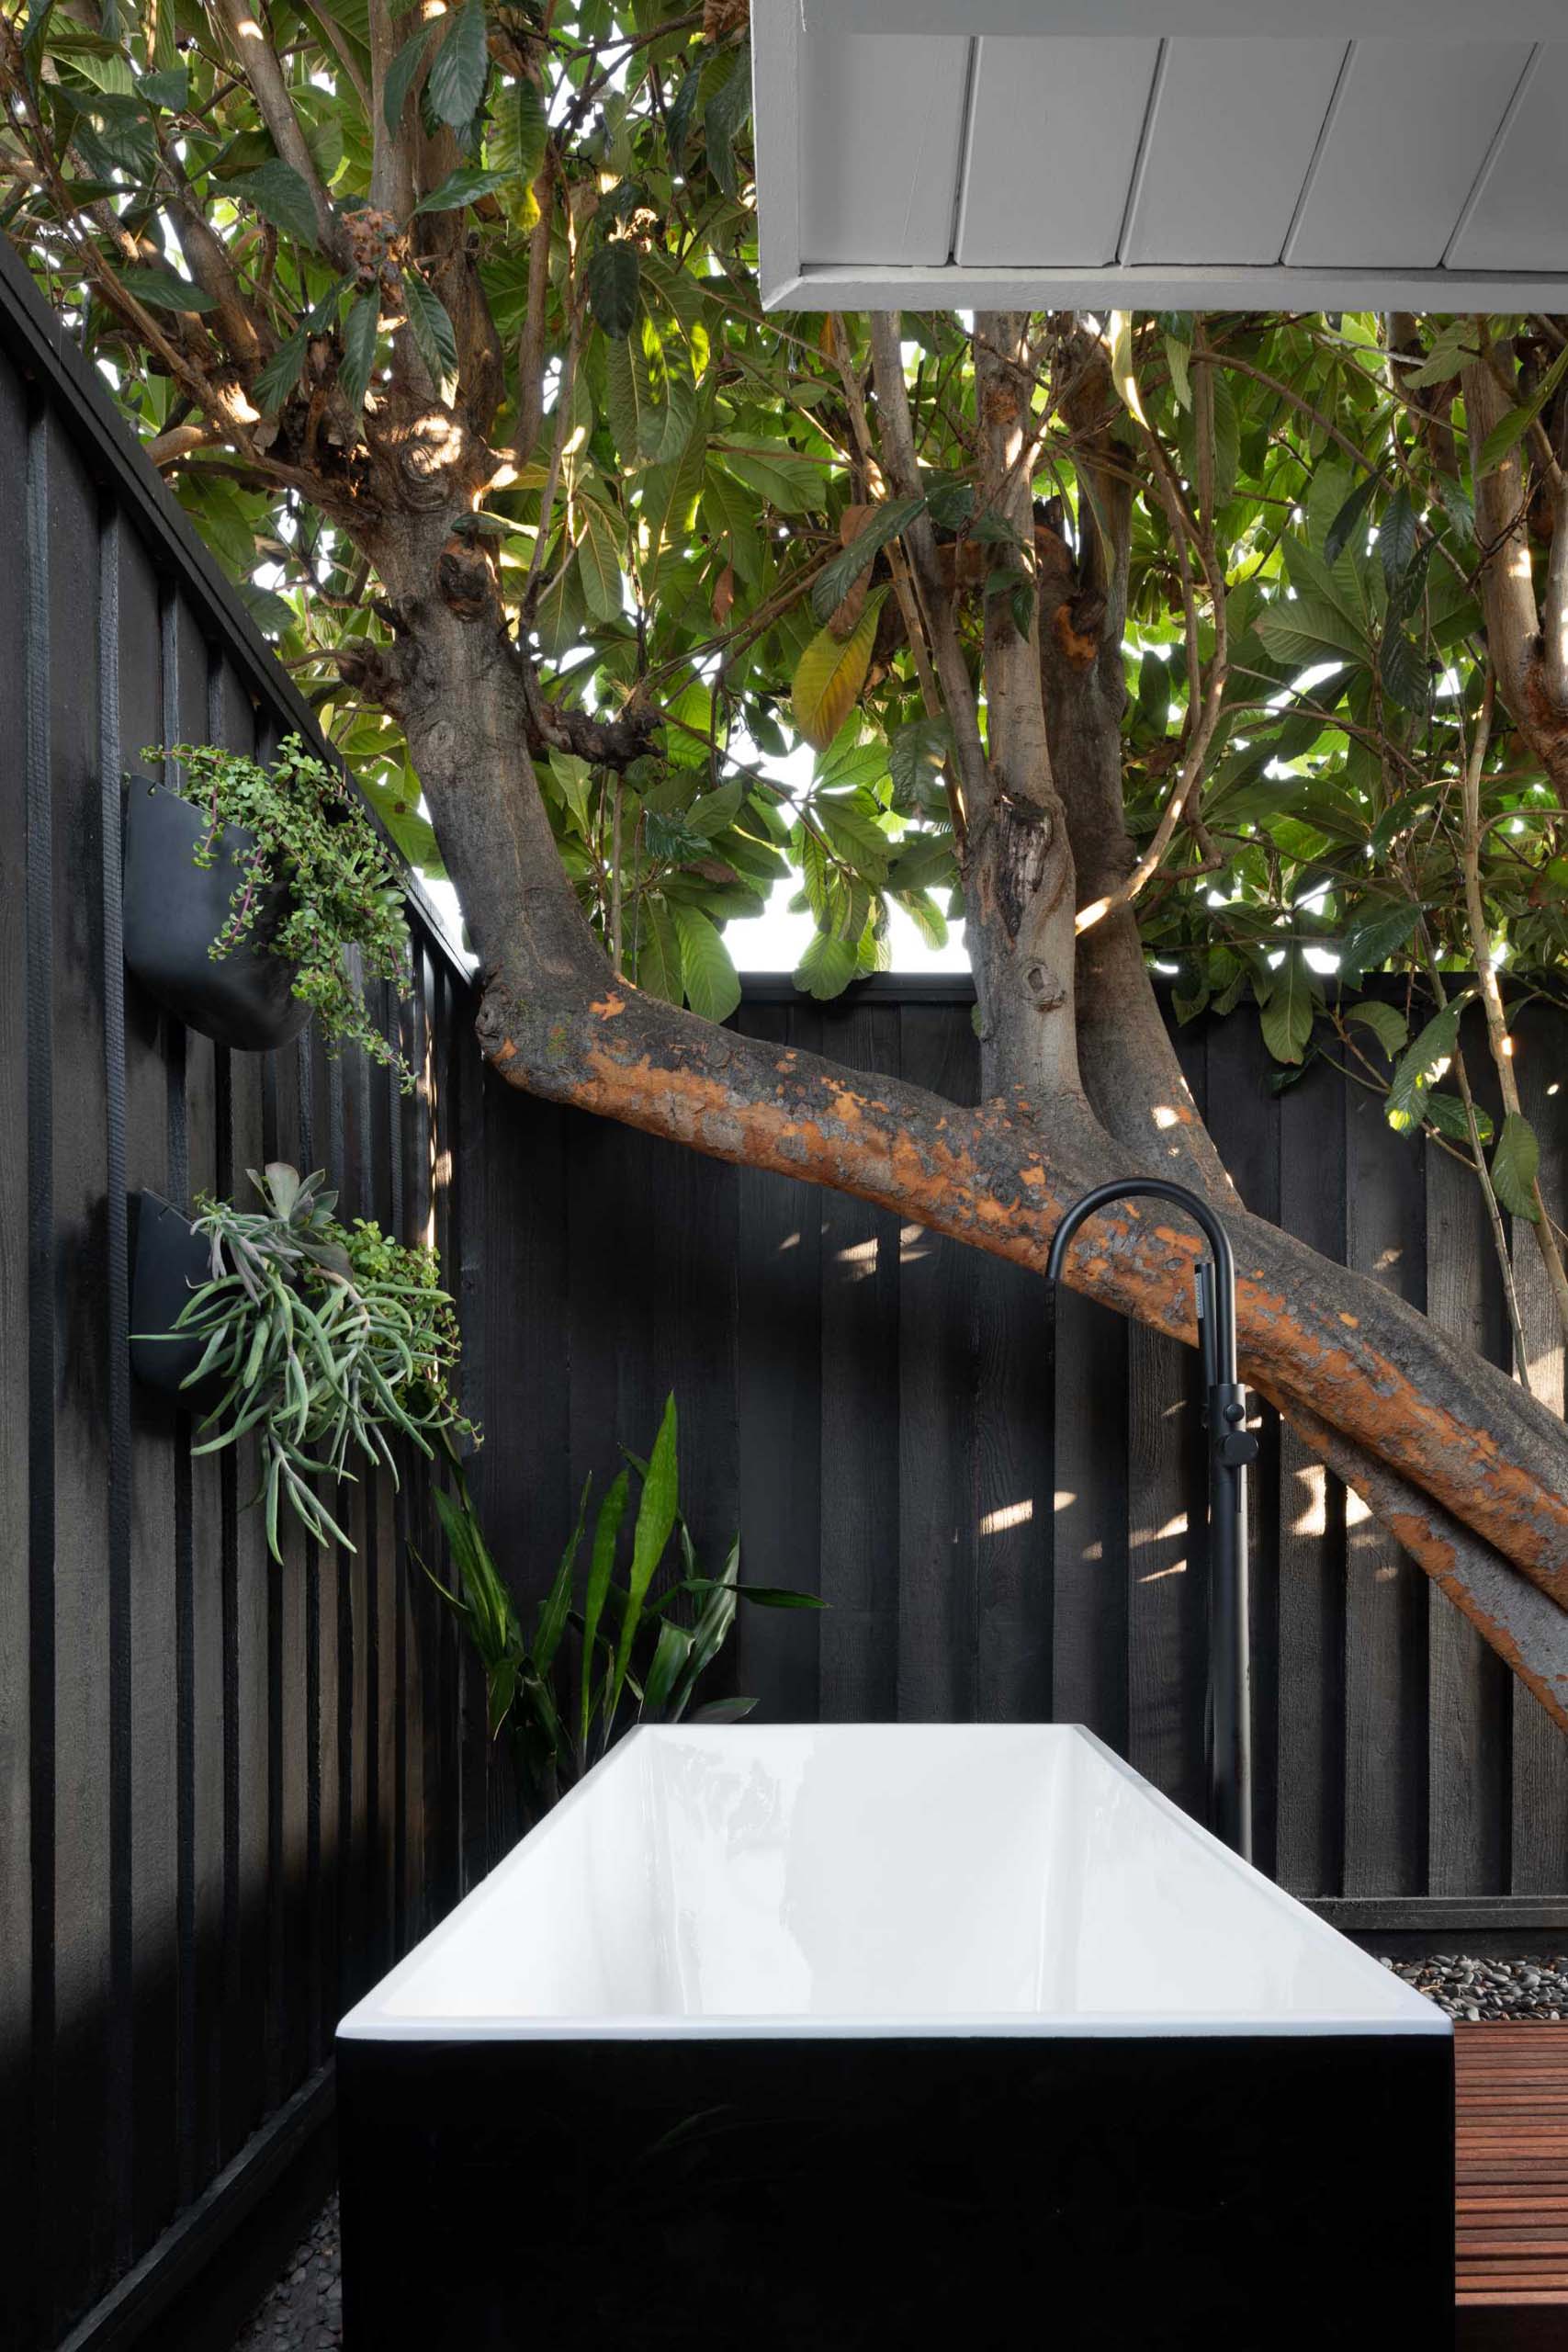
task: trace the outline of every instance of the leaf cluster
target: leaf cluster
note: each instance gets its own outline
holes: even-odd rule
[[[220,746],[180,744],[142,754],[168,765],[170,786],[203,813],[207,828],[193,855],[197,865],[211,867],[223,856],[239,871],[226,922],[209,952],[219,961],[250,941],[294,967],[293,993],[311,1005],[330,1050],[355,1046],[383,1065],[398,1069],[405,1091],[412,1086],[412,1073],[368,1010],[366,983],[384,979],[404,997],[411,987],[410,946],[401,880],[375,828],[341,775],[290,735],[269,765]],[[252,846],[242,851],[227,834],[233,826],[253,835]]]
[[[509,1583],[491,1552],[465,1479],[435,1496],[455,1584],[431,1579],[463,1623],[485,1676],[491,1737],[509,1727],[529,1808],[541,1813],[635,1724],[740,1719],[756,1702],[733,1696],[696,1705],[698,1685],[715,1664],[733,1630],[739,1603],[791,1608],[821,1606],[811,1595],[741,1584],[738,1537],[717,1577],[702,1574],[690,1529],[679,1508],[678,1414],[671,1395],[647,1461],[629,1453],[597,1506],[585,1577],[577,1574],[588,1522],[592,1478],[584,1486],[572,1532],[531,1633],[526,1634]],[[657,1592],[653,1589],[674,1538],[679,1572]],[[636,1479],[637,1504],[626,1561],[622,1538]]]
[[[321,1498],[319,1486],[353,1480],[355,1456],[399,1477],[394,1443],[403,1438],[427,1457],[477,1437],[457,1401],[461,1340],[450,1295],[441,1288],[435,1250],[401,1244],[367,1219],[345,1227],[334,1215],[337,1199],[320,1170],[304,1178],[284,1162],[249,1175],[264,1205],[254,1211],[203,1194],[192,1228],[210,1242],[210,1270],[167,1334],[143,1335],[201,1342],[202,1355],[183,1385],[193,1390],[210,1384],[221,1392],[203,1418],[197,1453],[219,1453],[254,1433],[258,1444],[267,1544],[280,1560],[279,1513],[286,1503],[310,1537],[354,1547],[339,1519]]]

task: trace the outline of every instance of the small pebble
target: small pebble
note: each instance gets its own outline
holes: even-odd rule
[[[334,2352],[342,2344],[341,2275],[336,2198],[335,2194],[288,2260],[278,2279],[236,2341],[234,2352]]]
[[[1568,1954],[1551,1960],[1479,1960],[1453,1954],[1438,1954],[1416,1961],[1385,1959],[1384,1965],[1442,2008],[1450,2017],[1471,2022],[1500,2020],[1559,2021],[1568,2011]]]

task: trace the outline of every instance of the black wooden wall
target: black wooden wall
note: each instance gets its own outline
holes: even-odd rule
[[[856,1203],[525,1100],[486,1083],[487,1506],[498,1544],[530,1598],[547,1583],[586,1474],[611,1475],[616,1439],[645,1448],[665,1391],[679,1392],[686,1500],[711,1559],[739,1527],[746,1577],[819,1590],[826,1613],[742,1612],[731,1679],[774,1719],[1041,1717],[1087,1721],[1180,1803],[1201,1810],[1206,1588],[1193,1355],[1067,1295],[1054,1334],[1039,1281]],[[1259,1860],[1347,1924],[1467,1934],[1568,1928],[1568,1743],[1424,1576],[1269,1417],[1253,1496]],[[1255,1023],[1236,1017],[1179,1033],[1187,1078],[1249,1203],[1334,1256],[1373,1273],[1495,1355],[1506,1351],[1501,1288],[1477,1188],[1467,1168],[1393,1135],[1377,1101],[1321,1066],[1278,1096]],[[749,985],[741,1028],[974,1101],[978,1058],[965,985],[886,979],[824,1009],[781,985]],[[1538,1012],[1520,1023],[1518,1064],[1558,1198],[1568,1173],[1567,1021]],[[1515,1255],[1540,1387],[1561,1405],[1563,1362],[1531,1238],[1521,1228]]]
[[[248,1459],[193,1457],[190,1420],[132,1385],[128,1366],[128,1190],[147,1185],[182,1204],[201,1188],[244,1193],[246,1169],[274,1155],[333,1168],[348,1214],[373,1214],[412,1239],[433,1230],[457,1261],[463,1087],[478,1090],[461,967],[416,910],[416,998],[392,1019],[422,1080],[412,1097],[361,1056],[330,1063],[310,1038],[276,1056],[233,1055],[186,1031],[126,980],[120,956],[120,773],[150,742],[201,738],[265,749],[309,718],[5,251],[0,255],[0,459],[7,556],[0,571],[0,2210],[5,2215],[0,2343],[51,2346],[119,2280],[118,2297],[88,2322],[90,2340],[118,2341],[162,2292],[156,2251],[203,2209],[222,2169],[318,2103],[335,2018],[457,1894],[460,1682],[453,1628],[406,1557],[411,1536],[429,1544],[421,1477],[356,1488],[351,1555],[290,1539],[282,1569],[268,1565]]]

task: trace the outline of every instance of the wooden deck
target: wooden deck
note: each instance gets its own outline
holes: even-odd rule
[[[1460,2352],[1534,2352],[1537,2346],[1568,2347],[1568,2024],[1490,2022],[1456,2028],[1457,2177],[1456,2210],[1458,2341]]]

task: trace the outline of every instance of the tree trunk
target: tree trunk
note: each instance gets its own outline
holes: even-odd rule
[[[1084,948],[1093,977],[1080,1005],[1080,1035],[1094,1038],[1093,1110],[1077,1087],[1041,1088],[1038,1064],[1010,1045],[1007,1080],[976,1110],[964,1110],[902,1081],[852,1074],[820,1058],[735,1035],[645,996],[612,975],[561,865],[527,752],[531,717],[525,676],[491,594],[482,551],[457,561],[444,521],[406,517],[374,553],[399,619],[395,648],[361,658],[359,681],[400,718],[484,968],[480,1048],[506,1081],[733,1160],[853,1193],[958,1239],[1042,1271],[1061,1214],[1084,1187],[1129,1172],[1130,1119],[1176,1107],[1190,1169],[1201,1169],[1213,1153],[1175,1073],[1130,924]],[[1558,1420],[1397,1298],[1239,1209],[1230,1195],[1225,1207],[1237,1256],[1239,1334],[1244,1374],[1269,1400],[1332,1435],[1348,1476],[1404,1482],[1399,1538],[1452,1584],[1454,1556],[1476,1535],[1511,1566],[1500,1573],[1520,1611],[1494,1610],[1490,1637],[1566,1724],[1568,1683],[1544,1634],[1568,1606],[1568,1437]],[[1066,1278],[1089,1295],[1192,1344],[1194,1240],[1171,1216],[1128,1207],[1095,1222],[1070,1255]],[[1061,735],[1050,788],[1070,818],[1110,787],[1113,695],[1102,665],[1068,710],[1092,762],[1068,758]],[[1516,1569],[1549,1598],[1550,1617],[1529,1613]]]

